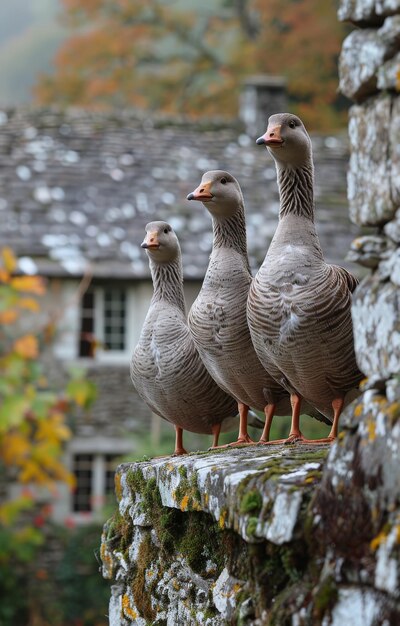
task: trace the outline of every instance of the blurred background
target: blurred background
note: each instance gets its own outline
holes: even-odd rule
[[[186,195],[198,185],[204,170],[224,168],[240,179],[246,202],[249,255],[253,272],[259,268],[276,226],[279,205],[274,164],[254,142],[264,131],[269,114],[287,109],[300,115],[313,136],[319,233],[327,259],[351,267],[343,258],[355,233],[348,220],[346,194],[347,141],[346,136],[347,103],[337,92],[337,60],[346,27],[336,21],[336,2],[313,0],[215,0],[205,3],[186,0],[2,0],[0,6],[0,615],[0,626],[104,626],[107,622],[109,583],[100,577],[99,545],[102,525],[114,508],[113,479],[117,463],[172,453],[174,429],[149,411],[138,397],[129,379],[129,361],[153,293],[146,256],[140,246],[148,220],[167,219],[180,237],[183,255],[186,299],[189,307],[201,286],[212,242],[211,221],[202,204],[186,202]],[[187,450],[206,450],[211,438],[185,433],[184,442]],[[303,430],[307,437],[318,437],[328,429],[310,418],[303,418]],[[287,435],[290,418],[276,418],[271,435],[275,438]],[[222,444],[234,440],[237,432],[222,435]]]

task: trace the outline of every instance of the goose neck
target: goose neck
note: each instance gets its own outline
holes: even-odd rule
[[[169,263],[156,263],[150,259],[150,267],[153,284],[153,293],[152,302],[166,301],[177,306],[185,314],[186,309],[184,297],[183,284],[183,275],[181,258]]]
[[[314,175],[312,163],[302,167],[296,168],[284,167],[278,167],[278,183],[280,198],[280,208],[279,217],[280,219],[290,214],[300,216],[308,219],[314,222]]]
[[[237,212],[232,216],[224,218],[219,218],[213,217],[213,249],[228,248],[235,250],[246,259],[246,263],[250,271],[247,252],[246,226],[245,221],[244,208],[242,205]]]

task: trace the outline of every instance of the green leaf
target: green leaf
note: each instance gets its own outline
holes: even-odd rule
[[[77,404],[85,409],[89,408],[97,396],[97,390],[96,385],[92,382],[87,380],[79,379],[74,379],[68,382],[66,390],[67,396],[71,401],[72,400]]]
[[[33,412],[37,417],[41,418],[45,418],[48,414],[49,409],[55,404],[57,398],[56,394],[48,391],[44,391],[42,392],[36,392],[36,396],[31,401],[31,408]]]
[[[0,408],[0,433],[5,432],[9,429],[18,425],[23,421],[25,413],[29,407],[29,400],[26,398],[18,396],[9,396],[4,399],[1,407]]]

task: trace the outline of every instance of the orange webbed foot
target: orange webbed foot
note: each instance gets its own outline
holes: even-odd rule
[[[178,448],[175,448],[174,452],[173,452],[172,456],[179,456],[183,455],[188,454],[186,450],[182,447]]]
[[[249,436],[249,435],[244,436],[246,437],[239,437],[236,442],[231,442],[226,444],[214,446],[214,445],[209,448],[209,450],[211,450],[237,447],[250,445],[254,445],[256,442],[253,441]]]

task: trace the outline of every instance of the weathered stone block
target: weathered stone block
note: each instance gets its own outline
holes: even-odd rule
[[[382,66],[378,68],[377,73],[377,88],[380,90],[398,90],[399,80],[398,75],[400,64],[400,51],[391,59],[385,62]]]
[[[389,132],[388,155],[387,159],[390,164],[391,169],[390,174],[391,195],[392,195],[393,206],[400,207],[400,96],[393,98]]]
[[[400,16],[388,17],[380,29],[371,29],[355,30],[344,40],[340,57],[339,66],[340,81],[339,86],[341,92],[349,98],[359,101],[377,91],[377,72],[383,62],[392,56],[399,50],[400,38]]]
[[[357,237],[351,244],[350,249],[345,259],[374,270],[379,264],[383,259],[387,259],[394,248],[394,245],[387,238],[382,235],[364,235],[366,236]]]
[[[381,262],[380,262],[375,275],[379,280],[383,282],[389,280],[396,286],[400,286],[400,248],[388,250],[386,254],[382,258]]]
[[[400,121],[395,118],[399,105],[397,99],[385,94],[371,99],[364,106],[355,105],[350,109],[349,126],[349,135],[351,147],[348,175],[348,195],[350,214],[352,221],[360,225],[379,225],[392,219],[399,205],[397,203],[400,199],[400,157],[398,145],[400,130]]]
[[[364,279],[356,290],[353,300],[352,313],[354,328],[354,334],[355,350],[358,364],[362,372],[373,381],[383,381],[400,372],[400,290],[391,282],[381,283],[376,276],[371,276]]]
[[[396,243],[400,243],[400,208],[396,213],[394,219],[386,224],[384,228],[385,233],[392,241]]]
[[[341,52],[339,62],[339,88],[342,93],[349,98],[358,101],[377,91],[377,78],[376,74],[377,70],[383,62],[385,54],[385,46],[380,38],[377,30],[373,29],[353,30],[344,41]]]
[[[400,0],[341,0],[338,11],[338,19],[341,21],[349,21],[362,24],[375,24],[381,22],[383,17],[398,13],[400,9]]]

